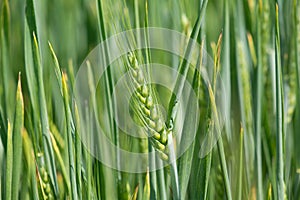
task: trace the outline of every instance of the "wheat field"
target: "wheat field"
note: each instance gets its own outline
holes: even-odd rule
[[[145,200],[149,199],[254,200],[300,200],[300,93],[300,0],[62,0],[0,0],[0,199],[7,200],[26,199],[109,199]]]

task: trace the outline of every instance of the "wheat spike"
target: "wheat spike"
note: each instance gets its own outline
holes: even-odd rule
[[[165,124],[161,116],[159,108],[155,106],[155,102],[153,94],[149,85],[148,86],[144,77],[144,74],[142,70],[139,66],[136,56],[130,51],[127,56],[128,60],[128,65],[133,83],[137,90],[135,94],[136,100],[138,104],[138,108],[139,116],[141,120],[146,128],[149,135],[149,139],[151,143],[160,156],[164,160],[168,160],[167,149],[167,136],[168,132]]]

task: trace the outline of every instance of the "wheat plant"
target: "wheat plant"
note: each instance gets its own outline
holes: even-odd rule
[[[300,104],[300,0],[164,0],[80,0],[48,1],[26,0],[1,0],[0,17],[0,199],[10,200],[23,199],[126,199],[135,200],[158,199],[238,199],[300,200]]]

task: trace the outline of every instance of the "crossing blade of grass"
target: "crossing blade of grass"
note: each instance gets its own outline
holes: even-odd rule
[[[183,75],[181,79],[180,76],[177,77],[171,98],[168,105],[169,105],[167,119],[167,128],[173,127],[173,123],[176,116],[178,106],[178,102],[181,96],[184,84],[184,79],[186,78],[188,70],[188,64],[187,60],[190,58],[193,44],[192,40],[194,40],[198,38],[200,32],[200,28],[202,23],[203,16],[205,12],[208,0],[204,0],[196,21],[187,46],[185,50],[184,57],[184,58],[180,64],[179,69],[179,75]]]
[[[84,150],[84,155],[86,167],[86,198],[89,200],[93,199],[92,198],[92,157],[87,150],[91,148],[91,137],[90,139],[91,131],[91,120],[89,119],[93,118],[89,115],[91,115],[91,111],[90,111],[88,106],[86,102],[85,109],[85,118],[87,122],[84,128],[87,134],[87,146]]]
[[[181,191],[180,195],[180,199],[184,199],[185,198],[189,180],[192,163],[193,154],[195,145],[195,141],[194,140],[187,150],[180,158],[178,161],[178,169],[179,179],[180,191]],[[188,115],[185,119],[185,125],[183,129],[183,133],[185,137],[182,137],[181,145],[182,144],[184,144],[190,140],[189,136],[190,137],[192,136],[188,135],[194,131],[189,129],[194,126],[192,126],[187,122],[192,120],[188,119],[190,118],[188,117],[192,115]],[[188,104],[191,105],[193,104]]]
[[[195,144],[195,138],[193,138],[193,142],[192,143],[186,151],[180,158],[178,161],[178,165],[179,181],[181,194],[180,199],[184,199],[185,198],[191,172],[192,162]],[[203,46],[201,46],[199,59],[198,60],[197,69],[195,69],[192,85],[193,91],[191,91],[190,90],[190,94],[189,101],[187,111],[188,113],[196,109],[192,107],[193,103],[192,102],[192,94],[193,92],[194,91],[197,97],[200,98],[201,69],[202,60]],[[187,114],[187,116],[185,116],[183,129],[183,133],[184,137],[182,137],[181,143],[182,147],[180,148],[184,148],[187,142],[191,140],[192,134],[194,130],[190,130],[194,128],[190,123],[190,122],[194,120],[191,119],[192,115],[191,114]]]
[[[53,147],[54,152],[57,158],[57,160],[61,168],[62,175],[65,182],[65,184],[69,193],[71,193],[70,184],[69,178],[67,174],[65,165],[63,159],[61,155],[60,150],[53,135],[51,134],[50,134]]]
[[[206,96],[207,94],[205,90],[204,84],[201,84],[201,88],[199,101],[200,109],[204,107],[206,109],[202,109],[200,113],[200,121],[196,137],[195,152],[194,151],[193,165],[191,175],[191,179],[189,189],[189,195],[191,199],[199,199],[204,200],[208,198],[209,192],[208,188],[210,177],[212,165],[211,166],[212,155],[212,151],[207,151],[209,152],[203,155],[203,144],[199,139],[204,132],[205,141],[206,139],[208,144],[204,145],[206,149],[212,150],[212,141],[214,133],[213,134],[214,128],[214,123],[211,117],[210,105],[207,101]],[[201,45],[205,49],[204,39]]]
[[[237,46],[236,52],[237,56],[236,60],[237,62],[237,75],[238,83],[239,99],[241,119],[243,125],[243,129],[245,133],[245,158],[247,163],[249,163],[249,166],[246,166],[246,173],[249,177],[252,171],[252,167],[254,163],[254,156],[255,152],[254,151],[253,126],[252,103],[252,95],[250,85],[251,82],[249,70],[249,64],[246,57],[245,43],[241,42],[243,41],[237,37],[237,42],[236,46]]]
[[[38,88],[39,106],[41,121],[42,134],[43,148],[45,156],[47,169],[49,173],[51,182],[53,185],[54,190],[54,194],[57,198],[59,193],[58,188],[58,184],[57,180],[56,171],[55,160],[53,151],[52,144],[49,131],[49,125],[45,95],[44,90],[43,75],[40,57],[40,54],[37,39],[33,31],[33,39],[32,43],[35,71],[36,79],[37,77]]]
[[[62,95],[63,93],[62,82],[62,78],[60,66],[57,58],[52,46],[50,42],[48,40],[48,45],[51,52],[51,54],[54,64],[54,68],[55,74],[57,78],[59,86],[59,88]]]
[[[5,199],[7,200],[11,200],[12,192],[12,181],[13,163],[13,144],[11,127],[10,123],[8,120],[7,137],[7,141],[6,158],[6,176],[5,181],[6,179],[5,195]]]
[[[58,145],[59,149],[60,148],[63,152],[65,148],[65,142],[59,131],[57,127],[54,123],[55,122],[50,122],[50,130],[51,136],[53,136]]]
[[[27,18],[25,18],[24,38],[24,43],[25,63],[25,68],[27,80],[27,83],[29,88],[30,100],[33,108],[33,112],[35,113],[39,113],[37,111],[37,101],[38,103],[37,95],[36,95],[38,90],[37,89],[37,81],[35,76],[33,76],[34,72],[34,68],[32,51],[31,42],[31,37],[30,30],[28,25]]]
[[[117,131],[116,125],[112,119],[113,108],[115,104],[113,104],[113,101],[110,94],[112,94],[113,84],[113,79],[111,70],[109,66],[107,68],[107,73],[104,73],[106,88],[107,88],[106,93],[107,91],[106,99],[107,97],[108,107],[109,120],[111,131],[111,133],[116,133]],[[99,27],[101,42],[105,41],[107,38],[104,20],[102,5],[102,0],[97,0],[98,18]],[[106,65],[108,65],[108,61],[110,60],[109,50],[109,46],[108,48],[107,43],[105,43],[104,48],[101,53],[103,53],[103,55],[105,59],[103,64]],[[114,138],[115,142],[114,140],[115,144],[117,142],[117,138]]]
[[[219,153],[222,171],[223,173],[223,178],[225,187],[226,195],[228,200],[231,200],[232,198],[231,192],[229,179],[228,174],[227,166],[225,157],[224,148],[223,144],[222,137],[220,137],[217,142],[217,145]],[[214,118],[217,132],[218,136],[221,136],[221,131],[220,129],[218,116],[217,109],[215,102],[215,97],[212,89],[210,84],[209,83],[208,88],[209,94],[211,103],[212,111]]]
[[[75,125],[75,131],[76,129],[75,136],[75,140],[76,164],[76,175],[77,185],[77,189],[79,193],[79,199],[81,200],[82,198],[82,192],[83,192],[81,188],[82,188],[81,177],[81,173],[82,163],[81,165],[82,159],[82,146],[80,136],[80,121],[78,108],[76,102],[74,101]]]
[[[69,172],[69,177],[67,178],[65,174],[63,174],[66,179],[66,182],[69,193],[71,195],[72,199],[77,199],[77,198],[81,199],[81,192],[79,193],[76,191],[80,191],[81,184],[77,184],[78,180],[77,174],[79,169],[79,173],[80,175],[81,170],[81,166],[77,166],[77,164],[75,168],[75,162],[73,153],[73,149],[72,128],[73,120],[69,104],[69,100],[68,87],[66,82],[66,78],[67,78],[65,74],[62,74],[60,66],[56,55],[50,42],[48,40],[48,44],[54,64],[54,69],[57,81],[58,82],[60,91],[63,98],[65,113],[66,125],[67,133],[66,137],[68,150],[68,154],[69,162],[68,160],[69,168],[68,166]],[[75,137],[76,141],[75,154],[76,155],[82,152],[78,152],[77,148],[78,142],[77,128],[75,128],[76,130]],[[63,169],[64,168],[65,170],[65,166],[61,159],[58,159]],[[57,156],[60,157],[59,155],[60,153],[54,149]],[[80,167],[78,170],[76,167]]]
[[[104,73],[105,85],[106,89],[105,91],[106,95],[105,95],[107,103],[108,117],[108,121],[110,125],[110,129],[112,136],[114,144],[118,148],[120,148],[119,133],[115,120],[113,118],[113,114],[116,113],[116,107],[115,109],[116,104],[115,99],[111,94],[113,94],[113,85],[114,79],[113,79],[111,67],[109,65],[110,57],[109,48],[107,44],[108,43],[105,43],[104,48],[101,52],[105,59],[103,64],[109,66],[106,68],[108,73]],[[105,41],[107,39],[107,35],[105,27],[103,11],[102,2],[102,0],[97,0],[98,18],[99,32],[100,34],[101,42]],[[116,179],[118,187],[119,189],[121,182],[121,172],[119,171],[120,167],[120,154],[118,150],[116,153],[117,172],[116,173],[117,179]]]
[[[130,199],[131,200],[137,200],[137,197],[139,186],[136,186],[132,195]]]
[[[69,99],[68,88],[67,84],[66,79],[67,78],[65,74],[62,74],[62,79],[63,97],[65,110],[66,122],[68,143],[68,147],[69,165],[69,174],[70,178],[71,194],[71,199],[75,200],[79,199],[77,197],[77,187],[76,180],[75,167],[73,151],[73,141],[71,127],[71,117],[69,103]]]
[[[212,152],[210,152],[203,158],[201,158],[198,169],[198,174],[196,175],[199,175],[200,183],[199,183],[196,191],[200,191],[200,199],[202,200],[206,200],[208,197],[208,188],[210,177],[210,173],[212,165],[211,166],[212,158]],[[207,131],[206,129],[207,135],[208,138],[209,136],[209,146],[212,146],[212,138],[215,125],[214,124],[213,120],[209,120],[207,126]],[[207,148],[211,148],[213,147],[209,147]]]
[[[240,110],[241,121],[243,126],[244,134],[245,161],[249,164],[245,166],[247,179],[247,183],[246,187],[250,188],[250,177],[253,170],[255,153],[253,129],[254,128],[253,121],[252,93],[251,82],[251,71],[253,68],[250,61],[249,56],[249,51],[247,47],[246,29],[246,25],[244,17],[244,13],[243,8],[244,6],[242,1],[237,1],[236,7],[237,11],[234,18],[235,26],[235,37],[236,73]]]
[[[40,55],[37,38],[34,33],[37,32],[34,3],[33,0],[26,0],[25,19],[25,52],[26,72],[32,104],[34,111],[34,118],[35,128],[38,136],[40,135],[39,126],[41,123],[41,137],[45,158],[45,162],[48,173],[49,172],[51,183],[54,189],[54,193],[55,197],[59,197],[58,184],[56,174],[56,170],[54,154],[52,148],[52,144],[49,132],[49,124],[45,97],[42,68],[40,59]],[[37,143],[38,137],[32,142]]]
[[[199,159],[199,154],[201,155],[201,145],[199,140],[198,139],[198,143],[196,139],[195,148],[194,146],[195,151],[193,157],[193,166],[197,166],[192,172],[191,170],[191,174],[192,178],[190,184],[194,186],[189,190],[193,190],[197,192],[193,193],[195,192],[190,193],[192,199],[197,198],[201,199],[202,200],[207,199],[209,179],[210,175],[211,167],[212,152],[211,151],[205,156],[204,157],[200,156],[200,158]],[[206,117],[205,116],[202,121],[201,119],[201,115],[202,115],[200,112],[200,120],[196,138],[200,138],[199,137],[203,129],[206,134],[205,138],[206,136],[208,139],[208,143],[207,147],[208,149],[212,149],[211,144],[212,146],[212,139],[214,124],[213,126],[213,121],[207,117],[210,115],[206,114],[205,113]],[[202,39],[199,60],[200,67],[199,71],[201,71],[201,65],[203,61],[203,50],[205,47],[205,41],[203,40]],[[201,94],[201,90],[203,89],[202,85],[200,83],[199,87],[196,91],[198,92],[199,98],[199,103],[201,107],[201,102],[203,99],[200,94]],[[207,109],[207,110],[202,113],[204,113],[210,109],[209,105]],[[205,129],[200,128],[203,126],[207,126],[206,127]]]
[[[33,37],[32,33],[34,32],[36,33],[37,31],[35,15],[35,11],[34,4],[33,0],[26,0],[25,15],[25,27],[28,26],[29,32],[29,36],[33,41]],[[26,40],[25,41],[26,43]],[[32,48],[33,50],[33,47]]]
[[[187,60],[190,58],[193,45],[193,39],[197,39],[199,35],[202,21],[204,15],[208,0],[204,0],[194,27],[190,37],[190,41],[189,41],[184,54],[184,58],[181,63],[179,67],[179,72],[182,77],[178,76],[175,83],[175,87],[174,88],[168,105],[169,105],[167,116],[166,124],[168,129],[172,131],[174,125],[173,125],[176,115],[178,107],[179,100],[181,96],[183,89],[185,79],[187,76],[189,65]],[[177,169],[177,167],[171,167],[171,178],[173,194],[178,195],[173,197],[176,198],[174,199],[179,198],[180,194],[179,187],[177,187],[178,179],[177,181],[175,176],[178,174]],[[171,151],[175,149],[169,145],[169,148]],[[175,159],[173,164],[177,165],[176,164]]]
[[[276,31],[275,42],[276,64],[276,70],[275,68],[276,74],[276,174],[277,198],[280,199],[284,199],[285,194],[284,185],[284,181],[283,170],[284,172],[283,166],[284,168],[283,161],[283,143],[284,145],[283,138],[283,129],[284,131],[283,124],[283,116],[282,95],[282,83],[281,70],[280,37],[279,17],[278,8],[278,4],[276,4]]]
[[[16,103],[14,120],[13,133],[13,171],[12,184],[13,188],[12,193],[12,199],[18,199],[19,192],[20,176],[22,168],[22,132],[24,121],[24,107],[23,96],[21,86],[21,76],[19,73],[19,79],[17,88],[16,99]]]
[[[29,96],[33,114],[32,115],[33,117],[32,124],[33,122],[34,132],[30,134],[34,137],[32,137],[33,144],[34,144],[38,143],[35,141],[39,141],[39,138],[41,138],[41,135],[38,130],[38,125],[40,122],[39,112],[38,107],[38,95],[35,94],[38,94],[37,83],[36,77],[34,75],[34,67],[32,50],[31,41],[31,36],[27,20],[27,18],[25,18],[24,33],[24,47],[25,67],[25,71],[29,93]]]
[[[95,195],[99,198],[105,198],[107,194],[108,195],[115,194],[117,193],[109,193],[112,191],[107,191],[108,186],[111,182],[105,181],[105,179],[107,179],[112,175],[109,170],[99,161],[97,160],[95,161],[94,170],[94,174],[96,170],[96,174],[91,178],[94,178],[96,182],[94,187],[96,192]],[[86,118],[92,121],[88,124],[89,126],[89,134],[93,133],[94,124],[93,120],[99,121],[98,120],[98,106],[97,102],[96,97],[95,95],[92,95],[90,100],[88,104],[90,115]],[[91,64],[88,60],[87,63],[87,74],[88,84],[90,92],[90,94],[96,94],[96,87]],[[98,143],[97,138],[94,140],[92,140],[92,136],[88,134],[89,139],[88,137],[90,147],[97,144]],[[115,185],[115,181],[120,181],[120,179],[113,178],[112,181]],[[95,126],[96,130],[99,131],[99,126]],[[117,188],[113,188],[117,190],[120,186],[119,184]],[[113,131],[109,133],[113,134]],[[114,137],[113,135],[110,137]],[[92,173],[92,171],[89,172]]]
[[[24,143],[23,148],[24,152],[24,156],[27,162],[28,169],[30,178],[30,183],[31,197],[33,200],[37,200],[39,199],[38,192],[37,184],[36,171],[35,165],[34,160],[35,162],[34,152],[32,148],[32,143],[26,129],[23,129],[23,133],[22,136]]]

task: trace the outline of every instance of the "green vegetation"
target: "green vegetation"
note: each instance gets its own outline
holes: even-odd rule
[[[1,0],[0,7],[0,199],[12,200],[19,199],[128,199],[132,200],[161,199],[246,199],[271,200],[300,199],[300,99],[300,0],[123,0],[56,0],[48,1],[26,0]],[[94,70],[93,61],[85,58],[98,44],[121,32],[128,31],[130,36],[123,41],[117,41],[117,48],[122,51],[125,43],[130,50],[109,64],[99,81]],[[133,124],[127,123],[121,128],[114,118],[121,104],[114,94],[115,86],[125,73],[130,76],[123,88],[135,90],[128,101],[128,117],[143,129],[134,129]],[[170,38],[154,38],[159,43],[171,43],[175,49],[178,44],[182,56],[159,49],[151,48],[151,41],[154,37],[148,28],[134,36],[132,29],[149,27],[165,28],[188,36],[180,41]],[[101,151],[107,146],[92,135],[101,129],[114,146],[127,152],[143,154],[137,163],[126,163],[125,152],[100,152],[106,159],[110,159],[117,167],[113,168],[93,154],[92,148]],[[86,82],[88,91],[94,95],[82,105],[74,96],[77,74],[82,65],[86,66]],[[113,47],[104,43],[100,65],[106,64],[113,56]],[[153,77],[154,63],[159,63],[181,74],[165,73],[163,66],[157,77]],[[129,172],[119,169],[124,165],[134,168],[144,162],[146,171]],[[155,83],[154,78],[159,78],[173,85],[171,89]],[[198,46],[193,46],[193,41],[198,41]],[[194,105],[200,106],[198,114]],[[133,134],[129,130],[138,130]],[[142,49],[136,49],[141,46],[147,47]]]

